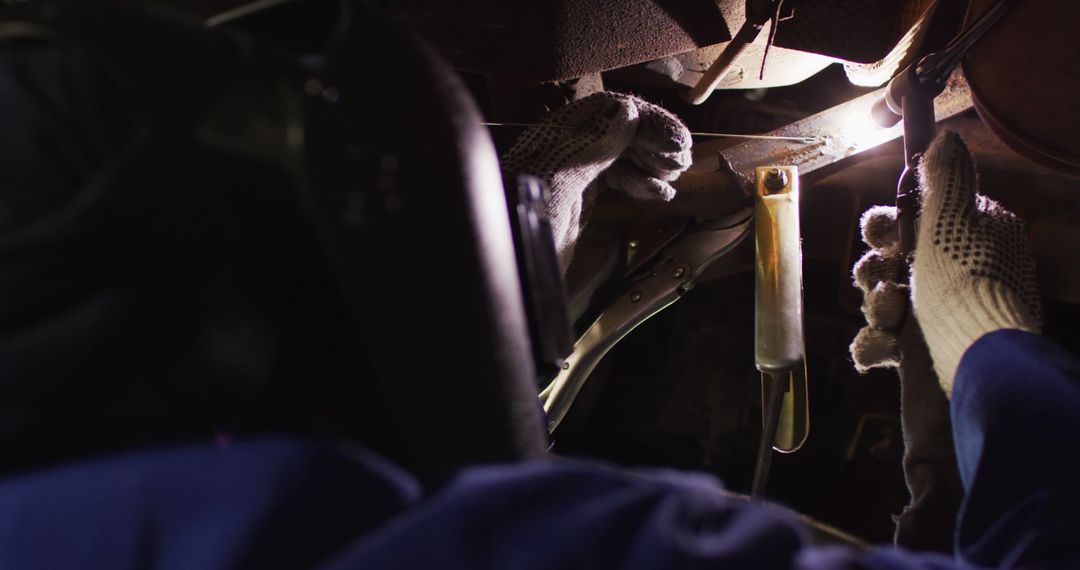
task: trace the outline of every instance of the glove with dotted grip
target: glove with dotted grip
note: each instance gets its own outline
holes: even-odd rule
[[[920,164],[921,211],[912,274],[912,301],[942,387],[950,394],[954,375],[964,351],[983,335],[1001,329],[1019,329],[1037,333],[1041,324],[1041,310],[1035,275],[1035,265],[1028,241],[1025,223],[996,202],[977,193],[976,169],[971,154],[958,135],[945,131],[933,141]]]
[[[975,166],[970,152],[956,133],[942,132],[931,144],[919,165],[921,206],[910,288],[912,304],[930,352],[936,374],[943,389],[950,395],[957,366],[966,349],[982,336],[995,330],[1012,328],[1038,332],[1041,316],[1034,266],[1023,222],[995,201],[978,194]],[[860,373],[874,367],[894,367],[898,365],[897,333],[903,319],[908,287],[897,283],[906,262],[898,246],[895,208],[879,206],[867,210],[862,219],[863,239],[872,247],[856,264],[853,272],[856,283],[865,293],[864,313],[868,321],[851,346],[851,354]]]

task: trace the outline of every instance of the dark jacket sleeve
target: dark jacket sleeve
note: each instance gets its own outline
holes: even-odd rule
[[[802,527],[784,511],[746,502],[724,494],[718,481],[709,476],[670,472],[630,474],[593,465],[552,462],[469,469],[426,504],[358,541],[331,568],[513,568],[517,569],[592,568],[656,569],[705,567],[728,568],[790,568],[806,542]]]
[[[958,527],[956,558],[885,548],[865,554],[843,547],[823,548],[809,544],[796,520],[766,506],[738,501],[721,492],[719,483],[709,477],[684,474],[627,474],[585,465],[546,463],[471,469],[420,508],[356,542],[331,567],[336,568],[552,568],[575,567],[618,568],[836,568],[1071,567],[1080,548],[1080,367],[1074,359],[1043,337],[1019,331],[1000,331],[982,338],[968,351],[960,365],[951,404],[959,463],[967,495]]]

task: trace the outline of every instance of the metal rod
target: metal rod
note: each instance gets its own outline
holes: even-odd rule
[[[706,137],[752,139],[759,140],[783,140],[811,144],[823,142],[824,138],[816,135],[800,136],[781,136],[775,135],[753,134],[722,133],[712,132],[691,132],[691,136]],[[582,130],[584,127],[569,125],[546,124],[540,123],[500,122],[484,122],[480,124],[485,126],[504,127],[518,127],[527,128],[540,126],[559,129]]]
[[[948,77],[970,49],[977,43],[980,38],[998,22],[1009,7],[1009,0],[999,0],[969,28],[957,36],[942,50],[921,59],[915,67],[915,80],[899,84],[902,91],[899,95],[903,125],[905,167],[898,184],[896,202],[899,237],[902,253],[909,255],[914,251],[916,242],[916,221],[919,202],[917,171],[918,161],[929,146],[935,135],[935,116],[934,99],[945,88]],[[890,89],[897,83],[899,76],[890,83]],[[893,101],[898,98],[893,94]]]
[[[764,25],[748,19],[733,38],[691,89],[685,95],[685,99],[692,104],[699,105],[704,102],[732,67],[734,63],[756,39]]]
[[[221,26],[242,18],[253,15],[257,13],[286,3],[289,0],[256,0],[221,12],[206,18],[205,23],[205,27],[212,27]]]
[[[822,136],[813,135],[803,136],[789,136],[769,135],[747,134],[716,133],[700,132],[691,132],[691,136],[716,137],[736,138],[762,140],[775,140],[799,142],[809,144],[824,142],[825,138]]]
[[[559,129],[581,130],[583,127],[568,125],[563,125],[539,123],[506,122],[505,122],[482,122],[480,125],[498,127],[517,127],[528,128],[540,126]]]
[[[905,154],[905,167],[898,184],[896,201],[899,237],[902,253],[907,254],[914,252],[916,240],[916,230],[915,223],[918,213],[918,186],[917,169],[919,160],[932,141],[935,133],[935,116],[932,97],[919,93],[913,93],[902,98]]]
[[[776,436],[784,395],[787,391],[787,383],[789,375],[782,376],[785,380],[780,382],[775,375],[762,375],[762,382],[766,383],[765,387],[769,395],[765,406],[762,411],[763,429],[759,444],[757,457],[751,490],[751,497],[761,498],[766,490],[773,454],[773,444]]]

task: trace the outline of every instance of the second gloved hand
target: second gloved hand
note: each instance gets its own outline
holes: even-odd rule
[[[669,201],[675,196],[675,189],[669,184],[691,165],[691,137],[688,130],[677,117],[660,107],[633,96],[610,92],[601,92],[572,103],[548,116],[542,124],[527,129],[502,159],[503,170],[509,174],[529,174],[545,179],[551,191],[551,199],[546,212],[551,223],[561,266],[564,272],[571,261],[578,236],[586,224],[590,210],[600,192],[607,188],[615,188],[639,199]]]
[[[976,169],[970,153],[958,135],[946,131],[935,139],[919,164],[921,206],[910,286],[911,300],[942,388],[950,395],[955,372],[964,353],[980,337],[995,330],[1012,328],[1036,332],[1040,326],[1040,306],[1035,277],[1035,268],[1022,221],[993,200],[977,194]],[[873,367],[896,367],[899,363],[897,336],[905,311],[909,287],[898,284],[907,264],[898,246],[895,207],[874,206],[862,218],[863,239],[872,247],[854,266],[854,279],[865,295],[863,310],[868,322],[850,346],[856,368],[862,373]]]
[[[873,368],[893,368],[899,365],[900,355],[898,336],[908,305],[909,287],[901,282],[907,267],[899,246],[896,208],[891,206],[875,206],[863,213],[860,224],[863,240],[870,248],[854,266],[853,279],[864,295],[862,310],[868,324],[860,330],[849,348],[856,368],[862,374]]]

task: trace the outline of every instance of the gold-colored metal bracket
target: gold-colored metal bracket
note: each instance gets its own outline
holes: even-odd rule
[[[803,321],[802,255],[799,216],[799,171],[795,166],[756,167],[755,176],[755,244],[756,248],[755,317],[755,363],[762,375],[763,422],[776,421],[773,449],[786,453],[794,452],[802,446],[809,434],[809,414]],[[783,390],[778,417],[769,419],[769,392],[772,387]],[[766,425],[766,434],[774,427]]]

